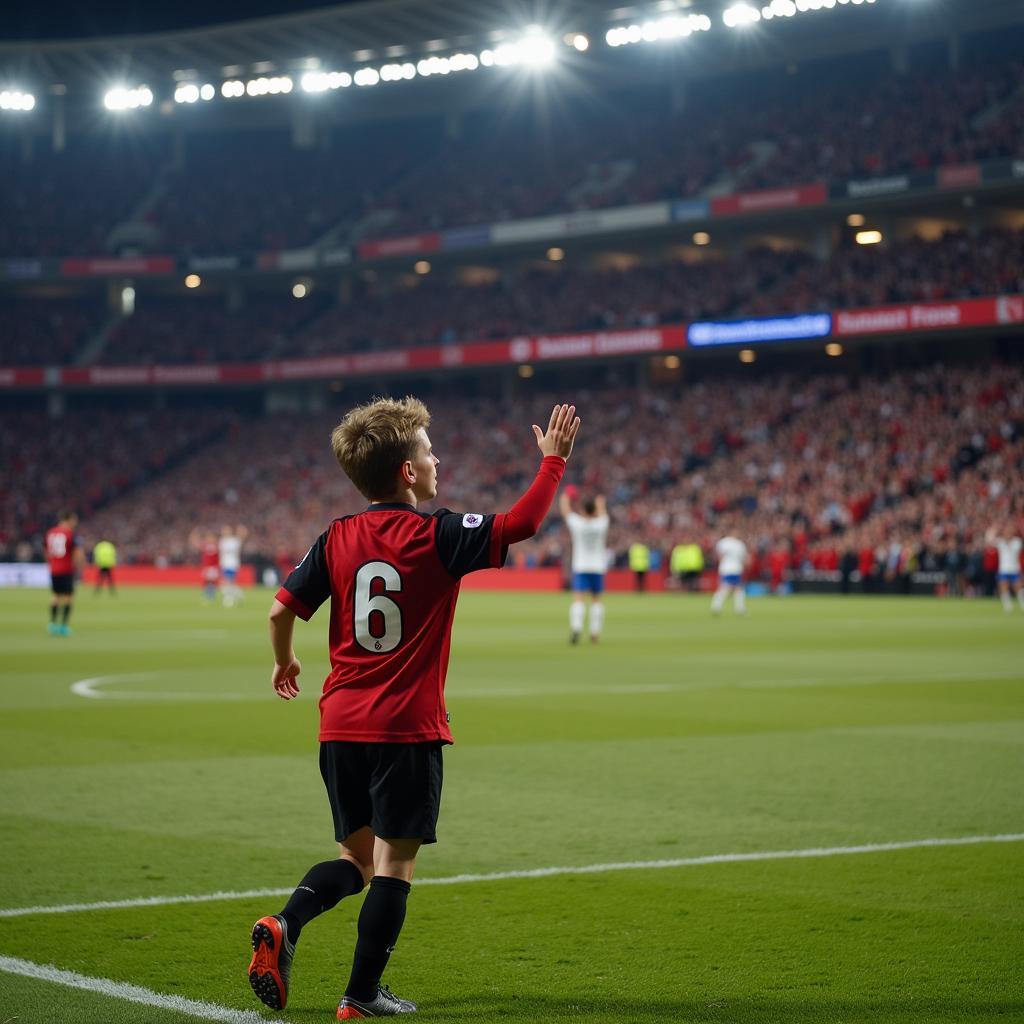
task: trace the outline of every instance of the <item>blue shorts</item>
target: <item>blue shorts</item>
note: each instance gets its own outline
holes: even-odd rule
[[[1011,584],[1015,584],[1019,582],[1020,577],[1020,573],[999,573],[997,577],[998,581]]]
[[[742,575],[722,575],[720,579],[721,584],[733,587],[739,587],[742,583]]]
[[[574,573],[572,580],[572,589],[577,592],[588,591],[592,594],[597,595],[601,594],[604,589],[604,574],[600,573]]]
[[[231,568],[224,568],[222,571],[222,576],[225,581],[230,583],[234,583],[236,579],[238,570]]]

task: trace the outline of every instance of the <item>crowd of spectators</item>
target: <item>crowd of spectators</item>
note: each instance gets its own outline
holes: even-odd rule
[[[62,510],[75,509],[87,524],[103,506],[165,473],[175,463],[191,455],[204,444],[213,441],[226,426],[227,416],[212,412],[170,412],[124,413],[97,410],[71,412],[55,419],[41,413],[9,412],[0,413],[0,560],[41,550],[42,536]]]
[[[48,297],[40,299],[11,299],[0,303],[0,366],[23,366],[65,365],[72,362],[84,342],[102,323],[103,312],[98,303],[67,299],[56,300]]]
[[[101,133],[94,136],[69,138],[65,149],[58,153],[47,152],[42,142],[26,153],[22,139],[0,135],[0,177],[5,185],[0,191],[0,258],[31,260],[71,256],[93,257],[109,253],[108,240],[112,228],[130,217],[151,186],[158,169],[166,158],[167,147],[152,139],[137,144],[129,139],[112,140]]]
[[[27,156],[20,140],[0,145],[0,170],[8,186],[0,197],[0,257],[98,256],[109,252],[110,232],[152,198],[142,215],[153,224],[152,250],[188,254],[229,254],[311,245],[333,232],[339,245],[359,234],[393,235],[701,194],[713,186],[740,190],[835,179],[883,176],[928,167],[1024,154],[1024,101],[1021,60],[988,60],[977,54],[961,68],[895,73],[874,56],[865,64],[806,67],[791,75],[781,71],[689,82],[684,106],[671,111],[667,91],[588,95],[540,113],[497,109],[462,116],[458,130],[434,117],[339,128],[310,148],[297,148],[289,136],[270,129],[214,136],[190,135],[174,157],[169,137],[156,133],[136,138],[75,137],[60,154],[39,145]]]
[[[905,577],[916,568],[951,573],[951,586],[964,587],[990,570],[984,533],[1008,520],[1024,527],[1024,369],[1018,364],[967,368],[938,365],[877,378],[824,374],[802,378],[784,374],[753,381],[725,380],[643,391],[624,387],[574,394],[587,423],[566,476],[585,495],[606,494],[613,518],[610,546],[621,560],[629,544],[640,539],[664,557],[682,541],[697,541],[710,553],[716,538],[729,531],[743,537],[753,553],[752,577],[777,585],[794,572],[859,570],[867,581]],[[87,518],[83,531],[115,538],[128,559],[180,563],[195,559],[188,538],[195,526],[212,530],[242,521],[249,529],[248,553],[282,565],[293,564],[331,519],[366,506],[333,461],[328,442],[334,414],[232,420],[220,439]],[[536,459],[530,427],[559,395],[537,394],[526,400],[434,399],[431,438],[440,460],[438,506],[484,511],[507,510],[533,477]],[[553,513],[538,536],[514,550],[520,564],[560,564],[568,555],[568,537]],[[37,504],[69,492],[54,466],[48,477],[59,482]],[[125,433],[112,418],[98,425],[109,436]],[[191,430],[221,428],[223,421],[198,419]],[[21,492],[4,495],[5,506],[21,500]],[[7,510],[4,522],[29,522]],[[30,472],[35,464],[25,457],[21,469]]]
[[[974,235],[954,231],[933,242],[912,238],[877,247],[845,245],[822,262],[799,250],[775,251],[763,248],[697,262],[677,261],[598,271],[575,267],[537,269],[482,285],[458,285],[435,275],[392,289],[372,288],[327,312],[291,341],[289,353],[307,355],[452,343],[533,334],[671,324],[714,318],[781,314],[923,300],[1024,292],[1024,233],[993,229]]]
[[[287,344],[288,337],[316,312],[320,305],[314,301],[300,302],[285,294],[278,298],[265,298],[257,293],[248,297],[244,305],[235,310],[229,309],[222,296],[204,298],[194,295],[163,299],[146,296],[139,302],[133,315],[122,320],[114,330],[101,355],[101,361],[107,365],[130,364],[196,364],[257,361]]]
[[[251,291],[235,309],[221,296],[187,295],[161,298],[145,294],[138,298],[135,313],[116,326],[99,358],[105,364],[151,364],[256,361],[269,356],[296,357],[448,344],[532,334],[640,327],[728,317],[769,315],[987,295],[1024,293],[1024,232],[989,228],[973,234],[955,230],[931,242],[912,237],[878,246],[841,245],[822,261],[803,251],[756,248],[730,255],[711,255],[698,262],[671,261],[600,270],[578,265],[555,264],[508,273],[483,284],[460,283],[443,273],[381,282],[359,282],[349,299],[336,301],[328,289],[316,288],[300,302],[283,289],[274,295]],[[27,300],[0,305],[0,365],[56,364],[69,362],[89,332],[101,324],[101,311],[63,301]]]

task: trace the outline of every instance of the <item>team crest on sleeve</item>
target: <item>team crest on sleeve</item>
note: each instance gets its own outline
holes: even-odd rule
[[[480,526],[483,522],[483,515],[472,513],[468,513],[463,516],[462,523],[463,527],[468,528],[475,528]]]

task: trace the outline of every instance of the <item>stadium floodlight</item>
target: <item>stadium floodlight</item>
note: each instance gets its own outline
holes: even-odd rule
[[[855,236],[856,243],[860,245],[874,245],[883,242],[883,236],[882,232],[876,229],[870,230],[862,230],[857,232]]]
[[[124,86],[116,86],[108,90],[104,96],[104,106],[111,111],[120,112],[141,107],[149,107],[153,101],[153,93],[146,85],[141,85],[131,88]]]
[[[608,46],[615,47],[643,42],[657,42],[683,39],[697,32],[710,31],[712,26],[710,18],[702,14],[691,14],[683,16],[668,16],[638,24],[614,27],[606,32],[605,38]]]
[[[214,97],[216,93],[215,87],[209,83],[201,85],[200,92],[200,98],[204,101],[211,101]]]
[[[798,13],[796,4],[791,0],[771,0],[773,1],[762,8],[762,17],[768,20],[774,17],[793,17]]]
[[[0,91],[0,110],[20,112],[29,112],[35,107],[36,100],[33,94],[16,89]]]
[[[571,38],[571,45],[579,52],[586,52],[589,48],[590,42],[588,37],[584,34],[580,33],[576,33]]]
[[[181,104],[189,104],[198,102],[200,95],[200,90],[198,86],[193,83],[185,83],[176,88],[174,94],[174,102]]]
[[[374,86],[379,83],[381,79],[381,75],[375,68],[369,67],[364,67],[356,71],[353,77],[353,80],[356,86],[365,87],[369,87]]]
[[[531,26],[522,37],[513,42],[501,44],[493,50],[484,50],[479,57],[481,65],[502,67],[521,66],[536,70],[541,70],[551,66],[557,58],[557,53],[555,41],[538,26]]]
[[[399,64],[397,63],[384,65],[380,69],[380,80],[387,82],[410,80],[416,77],[417,71],[416,66],[408,62]]]
[[[223,83],[221,87],[221,93],[224,98],[237,98],[246,94],[246,85],[240,80],[228,80]]]
[[[761,12],[756,8],[745,3],[737,3],[723,10],[722,17],[724,24],[729,28],[745,28],[761,20]]]

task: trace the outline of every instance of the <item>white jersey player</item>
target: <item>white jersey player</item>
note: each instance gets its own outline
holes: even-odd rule
[[[721,537],[715,546],[718,563],[719,585],[712,599],[711,610],[714,615],[719,615],[726,600],[732,593],[736,614],[745,614],[745,590],[743,582],[743,574],[749,559],[748,550],[744,542],[732,534]]]
[[[570,642],[577,644],[583,631],[586,610],[584,596],[590,594],[589,631],[591,642],[597,642],[602,632],[604,613],[601,595],[604,589],[604,579],[608,564],[607,543],[609,520],[605,498],[601,496],[583,503],[582,514],[573,511],[569,494],[564,490],[560,497],[559,508],[569,530],[572,542],[572,579],[573,599],[570,608]]]
[[[1006,612],[1012,612],[1013,608],[1012,594],[1016,596],[1021,609],[1024,610],[1024,592],[1021,587],[1021,554],[1024,543],[1011,522],[1007,520],[999,532],[994,528],[990,529],[986,535],[986,541],[995,546],[998,552],[998,569],[997,580],[999,597]]]
[[[218,550],[221,575],[221,588],[222,600],[225,607],[232,607],[241,599],[242,591],[237,582],[238,573],[241,567],[241,550],[248,531],[242,525],[233,530],[227,526],[223,526],[218,543]]]

